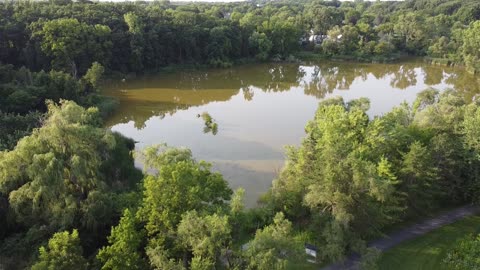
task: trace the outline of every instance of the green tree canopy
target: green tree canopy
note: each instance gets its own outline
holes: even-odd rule
[[[104,72],[105,72],[105,68],[100,64],[98,62],[94,62],[90,68],[87,71],[83,78],[85,80],[89,83],[95,88],[99,85],[98,84],[102,77]]]
[[[322,101],[314,118],[306,127],[306,137],[299,148],[289,148],[287,162],[265,199],[274,210],[283,211],[291,220],[304,223],[306,219],[316,232],[316,240],[323,248],[319,253],[320,259],[327,258],[337,260],[350,250],[364,252],[364,240],[379,234],[385,226],[410,216],[415,216],[440,207],[446,201],[459,203],[477,200],[477,187],[479,167],[478,150],[478,103],[467,104],[457,92],[447,90],[442,93],[430,89],[420,93],[412,106],[405,104],[380,117],[370,118],[366,115],[368,100],[356,100],[345,103],[341,98]]]
[[[462,55],[467,67],[471,72],[476,73],[480,71],[480,21],[476,21],[471,23],[469,27],[463,32],[463,40]]]
[[[140,220],[146,223],[146,229],[149,236],[153,238],[158,237],[162,239],[166,236],[166,232],[174,230],[181,220],[182,214],[188,211],[202,209],[205,211],[214,212],[221,208],[226,206],[225,202],[229,200],[232,192],[227,183],[219,173],[212,173],[210,170],[210,165],[204,162],[197,162],[193,159],[189,150],[181,149],[167,149],[163,152],[159,152],[159,148],[150,148],[145,151],[145,165],[150,166],[158,172],[153,175],[148,175],[144,180],[144,194],[143,201],[138,213]]]
[[[103,263],[102,270],[143,269],[145,265],[141,257],[140,249],[142,242],[143,232],[137,229],[135,217],[130,210],[126,209],[118,225],[112,228],[110,236],[108,238],[108,242],[110,245],[103,248],[98,253],[97,258]]]
[[[130,266],[135,265],[147,257],[153,269],[182,269],[190,267],[194,269],[211,269],[216,265],[220,265],[220,258],[230,244],[231,233],[228,202],[232,193],[226,182],[220,174],[211,172],[209,164],[202,161],[198,162],[194,160],[190,151],[186,149],[180,149],[157,146],[145,149],[141,155],[148,172],[143,181],[143,196],[140,200],[138,208],[125,211],[119,225],[113,228],[109,240],[109,245],[103,248],[98,255],[103,264],[103,269],[124,269],[127,259]]]
[[[110,38],[111,31],[109,27],[104,25],[90,25],[80,22],[76,19],[71,19],[63,18],[45,22],[41,29],[35,32],[36,36],[40,37],[41,41],[41,47],[44,52],[53,59],[52,66],[71,73],[75,78],[78,72],[84,73],[93,61],[98,61],[104,63],[108,61],[109,51],[112,45]],[[83,59],[87,57],[92,62],[85,62]]]
[[[248,243],[243,255],[247,258],[246,269],[257,270],[280,269],[278,270],[287,269],[287,262],[291,260],[295,261],[302,257],[302,253],[301,244],[294,241],[292,237],[292,226],[291,222],[285,219],[283,213],[277,213],[272,224],[262,229],[257,230],[254,239]]]
[[[72,270],[76,269],[81,270],[87,269],[87,262],[82,255],[82,248],[80,245],[80,238],[77,230],[73,230],[71,234],[68,231],[55,233],[49,241],[47,247],[41,247],[39,251],[40,253],[38,262],[32,266],[31,270],[49,270],[53,269],[64,270]]]
[[[192,251],[194,257],[192,261],[191,269],[212,269],[220,265],[221,255],[225,255],[230,243],[231,234],[228,216],[220,216],[216,214],[204,216],[201,216],[194,210],[184,214],[178,228],[178,234],[179,242],[186,248]]]
[[[117,159],[119,163],[125,156],[116,158],[113,154],[121,148],[126,148],[125,142],[117,135],[100,127],[101,122],[97,108],[84,109],[71,101],[62,101],[59,105],[48,103],[48,117],[41,128],[34,130],[32,134],[22,139],[12,151],[0,153],[0,191],[8,196],[8,200],[18,222],[24,225],[31,226],[35,224],[52,226],[56,228],[66,228],[79,223],[77,221],[88,218],[81,213],[90,212],[88,208],[96,205],[88,202],[90,198],[97,190],[106,193],[123,188],[132,184],[129,180],[134,181],[130,172],[134,170],[131,158],[124,168],[118,168],[110,167],[109,163],[110,159]],[[89,216],[94,219],[99,217]],[[109,177],[114,175],[118,177]]]

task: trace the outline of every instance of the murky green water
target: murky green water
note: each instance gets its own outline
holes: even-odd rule
[[[467,100],[480,92],[480,79],[460,69],[434,66],[415,61],[390,64],[367,64],[336,62],[326,62],[306,64],[261,64],[240,66],[229,69],[195,71],[144,77],[131,80],[111,82],[105,87],[105,94],[120,98],[120,108],[107,124],[114,130],[138,141],[137,149],[164,142],[171,146],[185,146],[192,150],[196,158],[211,161],[216,169],[222,172],[233,188],[241,186],[245,188],[247,205],[252,206],[261,194],[269,188],[272,180],[283,165],[285,145],[298,145],[304,135],[304,126],[313,116],[319,101],[327,97],[342,96],[346,101],[361,97],[368,97],[371,101],[370,116],[379,115],[404,101],[412,102],[419,91],[431,87],[441,90],[454,88],[463,93]],[[219,125],[218,134],[204,133],[204,121],[197,116],[207,111]]]

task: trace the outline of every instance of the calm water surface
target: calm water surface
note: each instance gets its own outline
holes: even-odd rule
[[[246,188],[246,204],[252,207],[260,195],[268,189],[284,162],[284,145],[298,145],[304,135],[304,126],[312,118],[320,100],[335,96],[342,96],[346,101],[365,96],[371,100],[370,116],[381,115],[404,101],[412,102],[420,91],[430,87],[442,90],[452,87],[462,92],[467,100],[480,92],[480,80],[460,69],[434,66],[415,61],[389,64],[367,64],[336,62],[327,62],[303,64],[261,64],[240,66],[229,69],[181,72],[144,77],[125,81],[110,82],[104,91],[108,95],[120,98],[120,108],[108,121],[108,127],[138,141],[137,149],[160,143],[190,148],[196,158],[212,162],[215,169],[221,172],[233,188],[242,187]],[[204,122],[197,115],[207,111],[219,125],[218,134],[204,133]]]

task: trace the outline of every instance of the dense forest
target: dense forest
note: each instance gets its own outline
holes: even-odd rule
[[[441,209],[480,201],[480,104],[477,99],[467,100],[455,89],[439,92],[431,88],[421,92],[413,104],[403,104],[385,115],[371,118],[367,114],[369,100],[361,99],[345,102],[341,99],[329,99],[321,102],[300,146],[288,148],[285,166],[257,208],[246,210],[243,204],[244,189],[232,190],[222,175],[212,170],[211,164],[194,159],[190,150],[172,148],[162,145],[135,152],[135,142],[105,128],[103,120],[119,104],[99,93],[103,76],[128,76],[181,66],[222,67],[254,61],[297,61],[304,58],[319,59],[329,58],[368,61],[387,61],[406,56],[423,56],[433,63],[461,66],[474,77],[480,70],[480,2],[476,0],[409,0],[398,2],[350,2],[309,0],[255,1],[225,4],[175,4],[168,1],[109,3],[82,1],[54,0],[50,1],[0,1],[0,269],[259,269],[285,269],[305,263],[304,242],[320,247],[316,261],[322,263],[341,260],[351,252],[367,254],[376,252],[366,248],[366,241],[382,235],[391,226]],[[456,269],[477,263],[472,258],[480,241],[472,236],[453,249],[445,263]],[[324,92],[334,89],[338,82],[334,76]],[[135,157],[145,165],[143,172],[134,166]]]
[[[76,77],[84,74],[96,60],[108,70],[125,73],[157,70],[165,66],[176,64],[206,64],[214,66],[224,66],[242,60],[255,58],[259,60],[276,59],[287,59],[302,50],[312,51],[325,56],[352,56],[359,59],[374,59],[399,54],[427,56],[466,65],[473,71],[478,70],[478,37],[480,13],[480,3],[475,0],[424,0],[396,2],[351,2],[304,0],[294,1],[243,2],[230,4],[193,4],[173,5],[166,1],[123,3],[95,3],[87,1],[52,0],[48,2],[8,1],[0,4],[0,32],[2,36],[0,43],[0,62],[13,64],[18,67],[24,66],[33,71],[53,69],[66,72]]]

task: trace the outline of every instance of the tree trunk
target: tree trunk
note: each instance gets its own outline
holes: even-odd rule
[[[71,61],[72,75],[76,80],[77,78],[77,67],[75,61]]]

